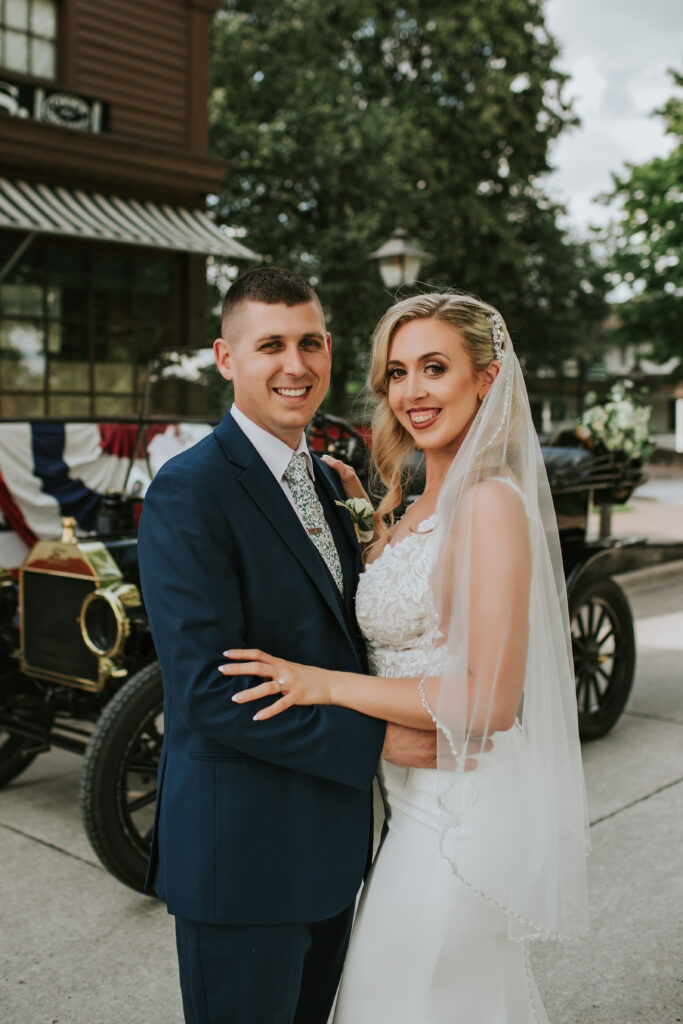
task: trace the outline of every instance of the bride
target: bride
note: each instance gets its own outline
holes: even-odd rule
[[[338,998],[334,1024],[540,1024],[547,1020],[527,959],[527,939],[580,934],[587,926],[585,863],[587,825],[563,574],[553,507],[519,365],[501,315],[491,306],[465,294],[432,293],[402,300],[387,310],[374,335],[370,379],[378,401],[373,424],[373,456],[387,491],[374,515],[375,535],[367,550],[356,599],[357,618],[368,646],[372,677],[293,664],[256,650],[231,650],[224,674],[263,677],[264,681],[232,696],[238,703],[276,695],[253,716],[258,723],[296,704],[335,704],[406,726],[437,731],[437,770],[413,769],[382,762],[378,773],[389,825],[361,898]],[[401,472],[416,447],[425,452],[425,491],[398,522],[393,514],[401,502]],[[363,492],[353,472],[336,463],[348,497]]]

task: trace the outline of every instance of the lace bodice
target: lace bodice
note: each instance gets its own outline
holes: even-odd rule
[[[430,580],[435,552],[433,525],[436,519],[433,515],[421,522],[416,530],[394,544],[385,546],[378,558],[367,566],[360,579],[356,597],[356,612],[359,625],[366,639],[371,672],[376,675],[393,678],[426,675],[434,664],[440,637],[437,615],[433,605]]]

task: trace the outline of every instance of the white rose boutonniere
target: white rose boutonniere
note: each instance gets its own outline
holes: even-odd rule
[[[372,504],[366,498],[350,498],[343,502],[337,500],[336,504],[344,508],[349,512],[359,543],[366,543],[373,539],[374,533],[373,517],[374,511]]]

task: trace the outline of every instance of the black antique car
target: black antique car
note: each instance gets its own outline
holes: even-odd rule
[[[142,890],[156,798],[156,778],[163,736],[163,700],[161,678],[141,595],[137,558],[136,524],[141,500],[131,495],[109,494],[101,497],[95,534],[77,537],[73,520],[64,520],[61,540],[38,540],[15,576],[5,571],[0,577],[0,787],[20,775],[39,754],[57,746],[83,755],[80,802],[85,831],[102,864],[126,885]],[[653,544],[640,539],[586,539],[590,504],[625,500],[644,478],[640,467],[612,456],[597,456],[583,448],[546,446],[543,450],[558,519],[569,601],[580,732],[584,741],[604,735],[616,723],[628,699],[635,670],[634,628],[628,601],[613,576],[628,570],[683,557],[683,544]],[[362,435],[341,419],[319,415],[310,427],[310,444],[353,463],[362,477],[367,471],[367,450]],[[408,490],[419,488],[419,463]],[[149,418],[144,409],[140,424],[141,438]],[[168,378],[157,372],[157,379],[168,385]]]

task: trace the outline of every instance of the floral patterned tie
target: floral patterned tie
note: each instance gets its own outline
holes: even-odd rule
[[[343,593],[343,575],[339,555],[321,504],[308,471],[305,452],[299,452],[293,456],[284,474],[285,479],[289,485],[293,501],[300,513],[304,526],[327,566],[340,592]]]

